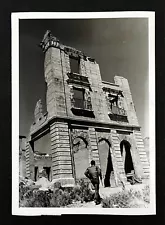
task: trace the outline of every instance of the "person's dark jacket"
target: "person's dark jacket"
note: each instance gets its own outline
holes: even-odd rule
[[[85,174],[86,177],[90,179],[90,180],[94,182],[98,182],[99,184],[99,176],[102,181],[102,177],[101,170],[98,166],[91,166],[89,167],[88,167],[84,174]]]

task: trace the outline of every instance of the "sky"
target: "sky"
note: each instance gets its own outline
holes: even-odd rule
[[[39,46],[39,44],[47,30],[51,30],[52,34],[55,36],[65,45],[71,46],[82,51],[88,56],[95,59],[99,65],[102,78],[105,81],[114,82],[113,78],[116,75],[122,76],[128,79],[139,123],[140,124],[143,137],[149,137],[149,87],[148,64],[148,19],[144,18],[120,18],[116,19],[112,19],[42,19],[21,19],[19,26],[19,118],[20,122],[19,127],[19,134],[27,136],[32,122],[34,118],[34,111],[36,103],[40,98],[45,102],[45,93],[46,93],[44,77],[44,54]]]

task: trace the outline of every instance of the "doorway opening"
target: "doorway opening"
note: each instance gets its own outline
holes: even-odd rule
[[[35,166],[34,171],[35,169],[34,174],[34,181],[37,181],[38,177],[38,167]]]
[[[99,142],[98,148],[99,150],[100,165],[101,167],[102,175],[104,183],[104,187],[108,187],[113,186],[115,185],[114,180],[114,174],[112,162],[110,149],[111,147],[111,145],[108,140],[104,139],[101,139]]]
[[[133,176],[134,174],[134,168],[132,158],[130,148],[131,150],[131,146],[129,142],[125,140],[121,141],[120,145],[121,155],[123,159],[124,165],[125,173],[127,177],[127,180],[129,176]]]
[[[73,148],[72,153],[73,151],[74,168],[74,172],[75,180],[78,181],[79,179],[83,179],[86,180],[84,173],[89,165],[89,153],[87,147],[88,143],[87,142],[84,138],[80,137],[76,137],[73,141]]]
[[[51,181],[51,167],[43,167],[43,169],[44,169],[46,174],[46,178],[50,181]]]

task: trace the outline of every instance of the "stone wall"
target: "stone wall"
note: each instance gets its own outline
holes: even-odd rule
[[[25,177],[26,175],[26,162],[25,151],[24,151],[20,154],[19,165],[19,172],[20,176]]]
[[[122,132],[118,131],[117,134],[118,132],[118,139],[120,144],[123,140],[128,141],[128,142],[130,145],[130,151],[132,159],[134,169],[136,177],[139,178],[143,178],[143,174],[142,165],[140,159],[138,150],[135,145],[135,141],[133,135],[133,133],[131,132]]]
[[[55,116],[66,116],[66,104],[64,87],[63,68],[61,54],[61,50],[57,48],[49,48],[45,54],[45,62],[44,66],[45,70],[45,80],[47,84],[47,105],[48,117],[49,119]]]
[[[139,125],[136,113],[135,108],[133,101],[132,96],[130,89],[129,84],[127,79],[119,76],[115,76],[114,78],[115,82],[115,84],[118,84],[123,92],[124,98],[124,106],[127,112],[128,120],[130,125],[139,126]]]
[[[62,182],[64,184],[73,184],[74,182],[73,176],[72,159],[70,145],[70,137],[69,133],[68,124],[63,122],[56,122],[52,124],[51,123],[50,129],[51,141],[52,161],[52,176],[53,180],[58,180]]]
[[[19,137],[19,175],[25,177],[26,175],[26,155],[25,157],[26,151],[26,137],[21,137],[23,136]]]
[[[138,153],[138,157],[136,157],[136,161],[137,160],[139,159],[141,167],[139,169],[141,168],[142,172],[143,170],[142,178],[149,178],[150,170],[150,166],[144,146],[143,137],[142,139],[141,131],[135,131],[133,132],[133,136],[132,138],[134,142],[135,147],[134,148]]]
[[[81,53],[77,53],[80,58],[80,76],[88,77],[89,83],[89,87],[74,83],[68,84],[68,73],[71,73],[70,62],[69,56],[74,49],[70,48],[69,52],[63,49],[65,48],[62,44],[60,48],[51,47],[46,51],[45,56],[45,62],[44,66],[45,70],[45,80],[47,84],[47,109],[50,119],[54,116],[67,116],[76,119],[91,120],[108,123],[123,124],[122,120],[115,121],[111,120],[108,114],[108,108],[106,100],[106,96],[102,88],[105,86],[107,86],[112,89],[121,90],[124,96],[124,107],[127,113],[128,117],[129,124],[132,125],[139,126],[133,102],[131,93],[127,79],[123,78],[124,77],[115,76],[115,82],[116,86],[111,84],[108,85],[103,83],[101,78],[100,69],[98,63],[94,60],[90,60],[86,57],[85,59]],[[94,113],[94,118],[79,116],[75,115],[71,110],[72,106],[71,102],[72,96],[72,87],[79,87],[84,88],[85,91],[90,93],[91,101],[92,105],[92,109]]]

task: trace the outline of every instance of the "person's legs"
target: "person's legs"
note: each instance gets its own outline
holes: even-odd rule
[[[99,183],[95,183],[94,185],[95,189],[95,202],[96,204],[100,204],[100,200],[101,200],[99,193]]]

